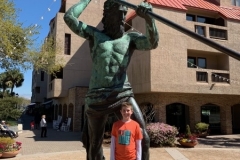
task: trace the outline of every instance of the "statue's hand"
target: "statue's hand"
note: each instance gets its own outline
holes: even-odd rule
[[[138,4],[138,7],[136,11],[137,15],[147,20],[153,19],[151,17],[146,14],[148,10],[149,11],[152,11],[152,7],[151,4],[150,4],[146,2],[142,2],[139,6]]]

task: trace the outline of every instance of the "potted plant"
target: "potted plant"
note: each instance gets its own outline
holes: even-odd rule
[[[198,136],[202,138],[206,138],[207,135],[209,135],[209,124],[202,122],[200,122],[195,125],[196,133],[197,135],[198,133]]]
[[[182,146],[187,147],[195,147],[193,146],[197,145],[198,141],[197,143],[197,137],[196,135],[191,133],[189,125],[186,126],[186,130],[185,134],[180,134],[179,137],[178,141]]]
[[[0,145],[0,157],[1,157],[4,150],[4,146],[1,144]]]
[[[19,152],[21,148],[21,144],[23,143],[19,142],[18,142],[13,139],[12,139],[9,137],[0,137],[0,149],[2,152],[2,158],[6,158],[15,157]]]

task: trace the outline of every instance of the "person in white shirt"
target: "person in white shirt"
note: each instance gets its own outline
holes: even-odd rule
[[[45,119],[47,117],[44,115],[42,115],[42,118],[40,122],[41,130],[41,138],[46,137],[47,137],[47,123]]]

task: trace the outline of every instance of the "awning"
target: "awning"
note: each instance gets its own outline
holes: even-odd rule
[[[46,105],[52,103],[54,101],[52,100],[42,103],[42,105]]]
[[[51,99],[50,101],[45,102],[41,104],[43,107],[48,108],[52,106],[53,99],[52,101]]]

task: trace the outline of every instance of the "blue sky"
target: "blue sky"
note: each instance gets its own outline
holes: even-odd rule
[[[32,24],[36,24],[40,26],[41,26],[40,33],[38,37],[37,44],[40,44],[42,41],[47,35],[49,31],[49,21],[55,16],[59,9],[61,0],[14,0],[15,8],[19,8],[21,10],[18,14],[18,18],[20,22],[22,22],[24,26],[28,26]],[[24,77],[25,79],[22,87],[14,89],[14,92],[19,94],[20,97],[24,97],[30,99],[32,94],[31,90],[32,78],[32,70],[28,70],[24,72]],[[41,16],[42,17],[44,18],[42,20]]]

